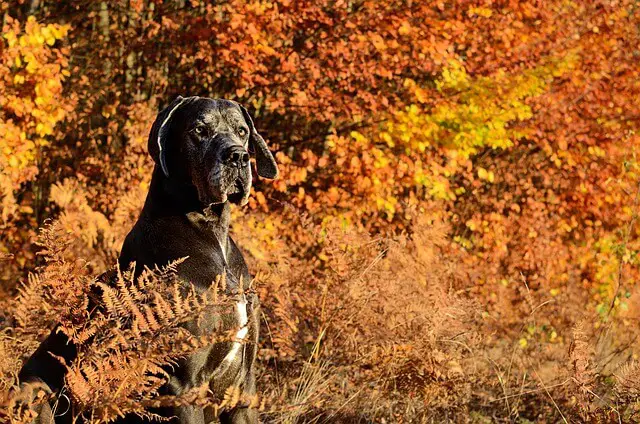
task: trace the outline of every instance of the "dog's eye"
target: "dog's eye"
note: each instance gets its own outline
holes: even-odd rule
[[[205,133],[206,131],[206,129],[204,125],[198,125],[200,126],[195,127],[194,131],[196,134],[201,135]]]
[[[242,127],[238,129],[238,133],[241,137],[245,137],[247,134],[248,133],[246,129]]]

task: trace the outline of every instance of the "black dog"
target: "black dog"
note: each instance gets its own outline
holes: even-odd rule
[[[178,98],[157,115],[149,136],[149,151],[156,163],[147,199],[138,220],[124,242],[119,260],[120,269],[126,269],[135,261],[137,274],[144,267],[162,266],[177,259],[188,257],[178,268],[178,277],[189,282],[199,291],[206,291],[218,275],[225,275],[228,289],[244,293],[251,280],[243,256],[229,235],[230,203],[247,204],[252,182],[249,151],[255,151],[258,176],[273,179],[278,175],[277,165],[264,140],[257,132],[246,109],[233,101],[195,97]],[[238,387],[248,394],[256,393],[254,366],[259,328],[259,303],[256,295],[248,295],[236,304],[236,318],[230,327],[238,329],[235,340],[210,346],[181,362],[171,373],[165,392],[176,395],[207,382],[215,394],[222,395],[228,387]],[[42,381],[54,392],[61,391],[64,379],[64,368],[48,352],[63,357],[69,362],[76,356],[76,350],[63,335],[54,331],[25,364],[19,376],[21,381]],[[217,417],[206,408],[179,407],[162,413],[175,418],[170,422],[196,424],[214,422],[219,418],[222,423],[258,423],[257,411],[240,406]],[[221,317],[211,316],[186,327],[197,335],[209,333],[220,321]],[[56,418],[56,423],[67,422],[71,413]],[[138,417],[128,416],[121,422],[141,422]]]

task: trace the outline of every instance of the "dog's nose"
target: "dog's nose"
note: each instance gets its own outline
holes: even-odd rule
[[[250,159],[248,152],[242,147],[239,146],[235,146],[228,149],[225,155],[224,161],[227,165],[231,166],[235,166],[239,167],[246,166]]]

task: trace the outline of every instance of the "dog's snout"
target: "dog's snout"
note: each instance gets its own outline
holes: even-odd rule
[[[245,164],[249,161],[249,157],[248,153],[244,152],[233,152],[231,157],[231,161],[235,163],[240,163]]]
[[[248,153],[243,147],[235,146],[228,149],[225,155],[224,160],[225,163],[230,166],[235,166],[240,167],[244,166],[249,162],[250,158]]]

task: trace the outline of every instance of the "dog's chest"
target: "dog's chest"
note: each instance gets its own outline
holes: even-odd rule
[[[217,308],[207,311],[201,319],[187,324],[187,328],[196,335],[215,334],[223,337],[225,341],[214,344],[195,353],[186,359],[184,365],[185,377],[188,382],[185,387],[194,387],[207,382],[214,388],[225,388],[243,380],[247,367],[247,348],[251,331],[251,320],[253,313],[254,301],[244,296],[222,310]]]
[[[245,363],[247,344],[250,333],[252,311],[257,301],[254,295],[246,296],[243,289],[244,281],[244,276],[241,269],[233,270],[227,267],[219,271],[212,269],[218,267],[207,267],[199,273],[206,278],[195,285],[197,290],[201,292],[211,288],[211,284],[205,285],[205,281],[214,281],[221,271],[225,273],[225,280],[222,287],[217,287],[224,292],[223,299],[228,296],[232,300],[223,306],[214,306],[205,311],[198,319],[186,324],[186,328],[195,335],[200,336],[215,334],[225,338],[224,342],[217,343],[194,354],[186,360],[187,375],[193,386],[209,381],[220,388],[223,382],[228,386],[232,382],[241,380],[246,370]]]
[[[176,250],[171,254],[175,257],[188,257],[178,268],[178,274],[183,281],[188,282],[201,294],[212,289],[212,285],[217,281],[218,289],[224,294],[221,298],[229,297],[230,301],[221,306],[212,306],[206,310],[196,319],[185,324],[185,328],[197,336],[214,335],[224,337],[226,341],[213,344],[196,352],[183,361],[180,370],[176,370],[176,383],[171,385],[176,394],[187,388],[210,382],[218,387],[226,387],[242,379],[247,368],[246,359],[248,340],[255,333],[252,308],[258,304],[254,295],[245,296],[244,290],[249,284],[249,273],[243,257],[231,239],[225,235],[224,243],[218,243],[218,237],[208,228],[209,222],[189,216],[189,225],[183,226],[183,231],[172,234],[171,248]],[[225,276],[221,282],[220,276]]]

